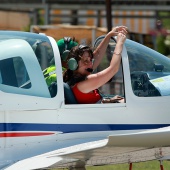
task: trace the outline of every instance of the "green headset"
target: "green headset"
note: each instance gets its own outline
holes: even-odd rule
[[[77,69],[78,67],[78,63],[76,59],[75,58],[71,58],[67,61],[68,67],[69,69],[73,71]],[[78,48],[80,50],[84,50],[82,49],[90,48],[86,45],[79,45]]]
[[[68,49],[68,45],[72,39],[71,37],[65,37],[63,38],[65,46],[64,51],[61,56],[61,59],[64,61],[66,61],[69,53],[70,51]]]
[[[68,46],[71,41],[75,41],[70,37],[65,37],[63,38],[65,46],[64,51],[61,56],[61,59],[64,61],[67,61],[68,68],[73,71],[77,69],[78,67],[78,63],[75,58],[71,58],[68,60],[68,62],[67,60],[70,50],[68,50]],[[82,50],[86,48],[90,48],[86,45],[79,45],[78,48],[80,50]]]

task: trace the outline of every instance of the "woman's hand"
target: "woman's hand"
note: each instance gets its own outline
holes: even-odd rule
[[[124,98],[120,96],[117,95],[111,98],[106,98],[102,100],[102,103],[124,103]]]
[[[117,38],[117,43],[119,43],[124,44],[124,43],[126,39],[126,35],[122,33],[118,33]]]
[[[124,102],[124,98],[120,96],[117,95],[113,97],[110,99],[111,104],[112,103],[123,103]]]
[[[123,33],[125,35],[129,34],[128,33],[128,28],[125,26],[117,26],[112,29],[112,30],[117,33]]]
[[[117,33],[123,33],[121,34],[127,35],[128,33],[128,28],[125,26],[118,26],[114,27],[108,34],[111,36],[109,37],[116,36],[119,34]]]

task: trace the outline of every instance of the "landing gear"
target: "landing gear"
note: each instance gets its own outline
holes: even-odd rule
[[[78,161],[76,164],[76,165],[71,166],[67,169],[70,170],[86,170],[85,164],[86,163],[82,161]]]
[[[160,170],[164,170],[163,165],[163,161],[161,159],[160,161]]]
[[[132,170],[132,163],[129,163],[129,170]]]
[[[68,169],[71,170],[86,170],[86,168],[84,167],[73,167],[75,168],[72,167]]]

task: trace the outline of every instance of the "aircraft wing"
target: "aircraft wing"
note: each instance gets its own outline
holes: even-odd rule
[[[163,159],[167,159],[170,154],[170,127],[165,127],[167,128],[163,128],[152,130],[143,131],[138,133],[134,133],[114,135],[110,135],[107,139],[85,143],[57,150],[50,152],[37,156],[20,161],[5,169],[8,170],[34,169],[49,168],[61,168],[73,166],[74,167],[80,167],[84,164],[88,166],[100,165],[113,164],[123,163],[138,162],[159,159],[159,160]]]

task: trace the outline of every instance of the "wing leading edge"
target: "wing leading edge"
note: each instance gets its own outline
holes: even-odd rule
[[[52,168],[57,168],[80,167],[85,165],[88,166],[101,165],[112,164],[125,163],[146,161],[150,160],[161,159],[167,158],[170,154],[170,146],[169,148],[170,140],[170,127],[165,127],[167,128],[162,128],[158,129],[143,131],[138,133],[111,135],[107,139],[91,142],[81,144],[57,150],[50,152],[37,156],[20,161],[5,169],[10,170],[18,169],[16,170],[25,169],[29,169]]]

